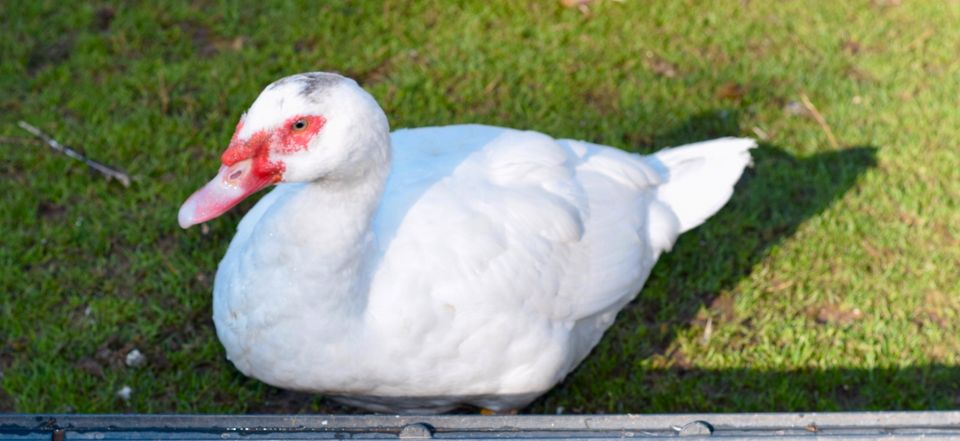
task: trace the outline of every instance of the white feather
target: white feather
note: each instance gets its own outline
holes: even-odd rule
[[[740,177],[742,170],[752,161],[748,151],[757,146],[753,139],[734,138],[722,138],[663,150],[644,159],[666,178],[664,184],[658,187],[657,192],[658,199],[667,204],[677,216],[680,223],[680,233],[685,232],[699,225],[719,210],[726,202],[732,194],[734,185]]]

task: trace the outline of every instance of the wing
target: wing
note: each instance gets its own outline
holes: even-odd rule
[[[672,244],[679,231],[679,225],[670,209],[656,198],[656,190],[664,180],[664,176],[642,161],[641,157],[608,147],[572,140],[560,140],[574,152],[580,160],[576,168],[576,179],[583,189],[589,204],[580,252],[583,256],[583,285],[561,293],[559,303],[570,305],[570,313],[565,318],[574,322],[570,335],[570,362],[568,369],[575,367],[597,343],[621,309],[639,293],[660,253]]]
[[[438,363],[458,375],[448,378],[481,392],[511,390],[504,375],[489,375],[505,366],[527,366],[540,372],[553,372],[568,359],[565,342],[568,329],[555,329],[556,294],[582,275],[567,270],[579,256],[576,250],[583,234],[585,200],[575,181],[571,152],[546,135],[482,126],[457,126],[400,131],[394,134],[394,165],[381,206],[374,223],[379,249],[365,315],[373,332],[390,336],[371,340],[390,341],[391,347],[380,348],[387,360],[399,354],[424,366],[408,365],[396,369],[395,375],[416,375],[420,372],[436,372]],[[531,382],[529,375],[517,375],[517,389],[548,387],[558,378],[544,378]],[[440,391],[445,378],[432,380]]]
[[[661,251],[669,246],[678,233],[675,218],[666,206],[656,199],[656,190],[664,179],[662,175],[642,161],[641,157],[609,147],[572,140],[560,140],[578,156],[575,176],[587,199],[589,215],[585,223],[585,234],[581,242],[585,265],[581,270],[585,273],[585,285],[576,292],[563,293],[571,297],[564,301],[572,305],[571,318],[576,320],[611,310],[615,312],[638,293]],[[658,233],[651,234],[651,226]]]
[[[379,248],[366,313],[372,327],[388,333],[397,353],[420,360],[426,372],[431,364],[446,363],[462,375],[476,370],[476,390],[491,390],[488,381],[516,382],[531,391],[530,374],[482,375],[491,360],[531,372],[554,372],[556,376],[543,378],[543,388],[549,387],[586,355],[615,317],[616,312],[638,292],[658,254],[648,243],[647,229],[654,190],[662,177],[637,157],[611,148],[565,140],[558,141],[538,133],[482,126],[452,126],[401,131],[394,133],[394,167],[374,226]],[[419,368],[410,365],[401,375],[415,375]]]
[[[405,130],[394,133],[395,166],[375,225],[383,262],[377,277],[427,272],[437,274],[421,282],[439,285],[463,281],[456,291],[471,292],[483,299],[498,298],[499,308],[520,302],[558,320],[577,320],[625,303],[637,293],[659,253],[670,245],[677,232],[675,217],[655,199],[655,188],[663,182],[663,176],[635,155],[604,146],[569,140],[555,140],[539,133],[472,125]],[[408,292],[422,292],[427,286],[413,286]],[[649,228],[663,233],[652,239]]]
[[[575,245],[583,235],[583,197],[574,180],[569,151],[545,135],[485,126],[450,126],[400,131],[394,134],[394,167],[374,226],[382,258],[374,282],[390,281],[391,289],[373,292],[410,293],[429,293],[437,303],[469,303],[475,300],[505,308],[516,306],[549,309],[552,302],[536,294],[557,291],[556,285],[566,266],[566,249]],[[412,274],[429,274],[429,277],[416,277]]]

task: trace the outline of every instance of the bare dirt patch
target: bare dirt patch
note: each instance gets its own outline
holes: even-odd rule
[[[839,305],[828,304],[818,307],[812,307],[807,310],[807,316],[811,318],[819,324],[840,325],[848,325],[864,318],[865,314],[858,308],[846,308]]]
[[[32,75],[44,68],[51,65],[59,64],[68,60],[72,54],[75,42],[75,36],[71,34],[67,34],[62,36],[54,42],[45,44],[41,42],[35,46],[31,51],[26,64],[28,73]]]

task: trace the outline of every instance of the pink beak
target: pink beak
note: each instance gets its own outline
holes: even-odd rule
[[[190,196],[180,208],[178,216],[179,225],[185,229],[189,227],[215,218],[223,214],[249,196],[263,188],[278,181],[279,174],[262,174],[253,170],[253,159],[247,159],[235,163],[231,166],[221,166],[217,175],[209,182]]]

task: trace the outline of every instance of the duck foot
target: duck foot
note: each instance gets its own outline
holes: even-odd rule
[[[516,409],[501,411],[497,411],[485,408],[481,408],[480,413],[481,415],[490,416],[510,416],[517,415],[518,411]]]

